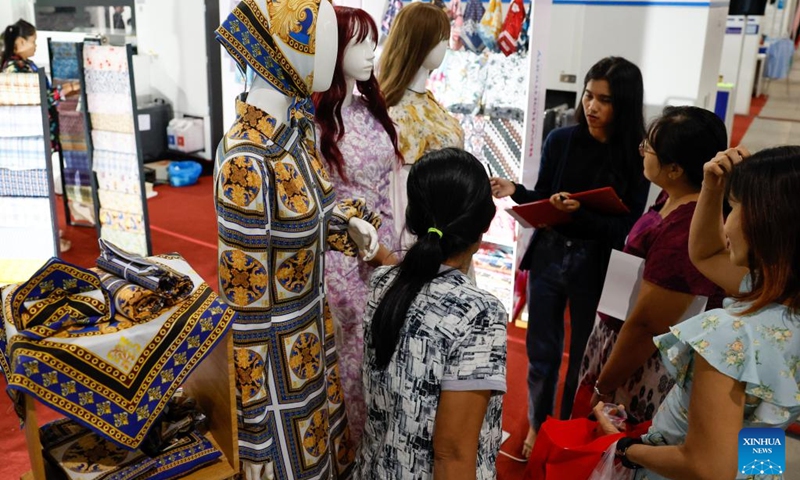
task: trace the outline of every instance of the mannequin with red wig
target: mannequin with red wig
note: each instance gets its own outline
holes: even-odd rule
[[[346,198],[363,198],[372,211],[380,215],[382,223],[378,230],[381,247],[375,259],[368,264],[334,251],[326,252],[325,277],[329,306],[337,328],[337,348],[340,360],[340,371],[352,441],[357,444],[360,439],[366,416],[362,390],[361,369],[363,354],[363,316],[368,294],[368,282],[374,266],[395,262],[392,252],[396,247],[393,211],[390,198],[390,172],[401,166],[397,135],[373,70],[378,33],[376,25],[369,14],[361,9],[335,7],[339,36],[339,46],[332,85],[328,91],[314,94],[319,152],[328,165],[337,194]]]

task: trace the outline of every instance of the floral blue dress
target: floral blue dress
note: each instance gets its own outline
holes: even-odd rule
[[[677,445],[683,443],[688,429],[688,411],[692,384],[694,355],[699,354],[718,371],[746,384],[746,399],[743,427],[773,427],[785,429],[800,416],[800,319],[792,317],[787,307],[774,303],[752,314],[739,315],[743,307],[726,299],[726,308],[711,310],[672,327],[670,332],[655,338],[655,342],[662,355],[665,365],[677,382],[660,407],[647,434],[642,436],[643,442],[653,445]],[[650,471],[643,469],[636,472],[636,480],[660,480],[665,478]],[[738,478],[752,478],[741,474]]]

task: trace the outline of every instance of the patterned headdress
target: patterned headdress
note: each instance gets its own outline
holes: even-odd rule
[[[244,75],[248,66],[268,83],[284,94],[295,99],[289,109],[289,117],[292,124],[300,121],[313,119],[313,105],[310,100],[314,75],[314,59],[316,39],[316,23],[320,0],[266,0],[267,18],[254,0],[242,0],[216,31],[217,38],[237,63]]]

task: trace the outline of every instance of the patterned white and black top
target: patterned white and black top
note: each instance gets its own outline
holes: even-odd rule
[[[370,295],[365,315],[365,350],[363,368],[364,390],[368,416],[357,463],[358,479],[429,479],[433,477],[433,441],[435,418],[441,391],[493,390],[480,434],[477,463],[477,479],[494,479],[496,475],[495,462],[501,439],[502,395],[506,390],[506,339],[507,313],[499,300],[476,286],[465,274],[451,269],[425,286],[410,307],[395,354],[385,371],[375,369],[375,352],[370,346],[372,317],[381,299],[397,275],[397,270],[383,267],[376,270],[370,281]]]

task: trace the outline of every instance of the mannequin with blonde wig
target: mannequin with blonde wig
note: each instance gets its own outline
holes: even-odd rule
[[[405,229],[406,188],[409,167],[427,152],[449,147],[464,148],[464,133],[458,121],[443,107],[435,99],[425,86],[431,71],[439,67],[443,61],[450,35],[450,22],[444,10],[430,3],[415,2],[403,8],[397,16],[390,31],[380,60],[379,83],[389,109],[390,116],[397,126],[400,150],[405,162],[404,167],[395,169],[392,176],[392,192],[397,234],[400,238],[401,250],[413,244],[414,239]]]

